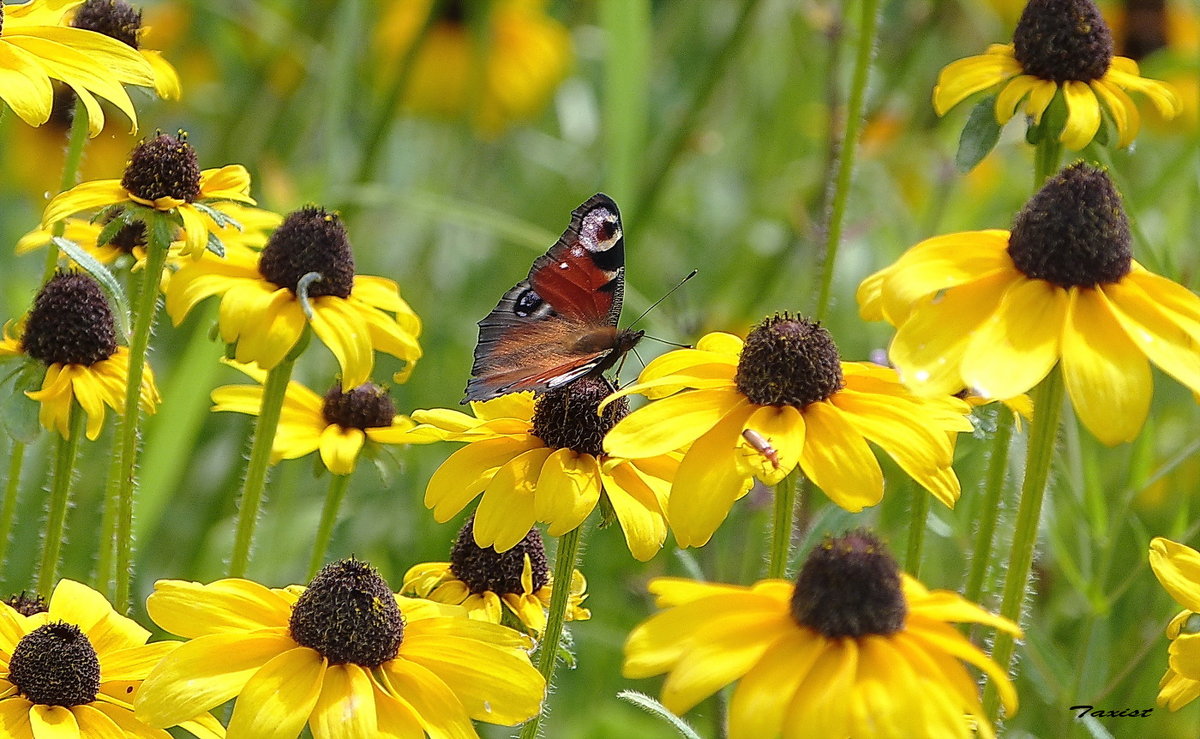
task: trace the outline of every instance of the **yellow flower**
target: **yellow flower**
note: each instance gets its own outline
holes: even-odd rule
[[[235,360],[269,370],[278,364],[294,349],[309,324],[319,339],[333,352],[341,367],[343,386],[356,387],[368,381],[374,365],[374,349],[404,359],[406,367],[394,375],[395,382],[406,381],[422,352],[418,340],[422,322],[400,295],[394,280],[355,274],[353,257],[345,230],[337,215],[311,205],[289,215],[260,253],[241,249],[228,250],[223,259],[206,258],[184,266],[173,276],[167,292],[166,309],[177,326],[194,306],[209,296],[221,295],[219,329],[223,341],[235,345]],[[322,276],[307,288],[307,301],[300,300],[300,285],[313,273]]]
[[[323,398],[297,381],[291,381],[287,387],[272,449],[272,464],[284,459],[296,459],[319,450],[324,465],[334,475],[348,475],[353,472],[359,455],[367,445],[406,443],[406,433],[414,426],[410,419],[397,413],[385,389],[368,382],[345,393],[337,382]],[[263,389],[261,385],[229,385],[212,390],[213,411],[233,411],[257,416],[261,410]],[[265,382],[266,373],[251,366],[233,365],[260,382]]]
[[[733,739],[766,739],[770,737],[955,737],[994,736],[978,699],[976,683],[961,661],[982,669],[997,686],[1008,715],[1014,714],[1018,698],[1004,671],[948,623],[973,621],[1019,635],[1017,627],[948,591],[930,591],[899,569],[877,540],[861,531],[817,545],[796,581],[762,580],[751,587],[656,577],[649,585],[663,611],[634,629],[625,646],[624,676],[637,679],[668,673],[662,692],[662,704],[679,715],[725,686],[738,680],[729,707],[729,736]]]
[[[1121,148],[1132,143],[1141,125],[1138,109],[1125,90],[1145,93],[1165,119],[1181,113],[1181,103],[1170,85],[1140,77],[1137,62],[1114,54],[1110,30],[1091,0],[1030,0],[1015,30],[1012,45],[991,44],[986,53],[953,62],[942,70],[933,93],[933,106],[940,116],[968,97],[982,91],[999,88],[995,103],[995,119],[1002,124],[1010,120],[1020,106],[1038,123],[1060,90],[1068,114],[1058,140],[1072,149],[1083,149],[1095,136],[1106,112],[1117,129]]]
[[[75,0],[67,0],[65,7],[69,9],[72,27],[98,32],[124,43],[137,51],[154,70],[154,89],[161,98],[169,100],[179,99],[181,93],[181,85],[178,74],[172,65],[164,59],[161,52],[144,48],[146,28],[142,26],[142,11],[121,0],[86,0],[81,4]]]
[[[41,226],[47,230],[56,222],[76,213],[99,210],[126,224],[144,220],[142,213],[147,209],[169,214],[183,231],[185,244],[183,252],[197,259],[219,236],[221,228],[227,225],[232,217],[223,214],[221,201],[234,201],[254,205],[255,201],[249,196],[250,176],[242,165],[233,165],[200,171],[194,151],[182,131],[178,137],[162,134],[140,144],[132,152],[123,178],[84,182],[52,199],[44,211]]]
[[[670,481],[678,464],[677,455],[667,452],[635,461],[604,453],[600,441],[624,409],[611,404],[601,417],[595,410],[612,387],[601,378],[583,378],[535,399],[530,393],[510,394],[489,401],[470,403],[474,416],[446,409],[414,411],[413,419],[419,424],[411,433],[413,443],[443,440],[469,443],[451,455],[431,477],[425,495],[425,505],[433,510],[435,521],[446,522],[482,493],[473,526],[475,544],[504,552],[518,544],[538,520],[547,524],[550,536],[561,536],[581,525],[603,496],[607,498],[634,557],[645,562],[658,552],[666,538],[665,510]]]
[[[76,401],[87,414],[86,437],[94,441],[102,430],[106,404],[119,414],[123,412],[129,364],[129,349],[117,345],[111,310],[102,291],[92,278],[82,274],[58,273],[40,291],[25,321],[20,339],[11,336],[11,325],[6,325],[0,343],[0,357],[27,356],[42,362],[47,368],[39,391],[26,391],[26,395],[41,404],[39,419],[42,426],[67,438],[72,404]],[[141,407],[152,414],[160,400],[150,367],[145,366],[140,393]]]
[[[112,264],[125,255],[132,255],[134,259],[133,272],[140,269],[145,265],[147,240],[145,224],[139,220],[123,226],[103,244],[98,242],[106,224],[81,218],[69,217],[62,221],[66,227],[62,237],[75,243],[102,264]],[[266,241],[267,233],[277,227],[282,219],[278,214],[238,203],[222,203],[221,212],[232,221],[213,232],[225,248],[261,248]],[[21,255],[45,247],[52,242],[53,228],[40,226],[22,235],[15,247],[15,253]],[[169,247],[168,264],[179,266],[186,244],[176,239]]]
[[[166,657],[146,679],[136,701],[136,714],[152,726],[167,726],[181,717],[238,698],[228,727],[229,737],[296,737],[307,721],[316,739],[389,736],[477,737],[471,719],[505,725],[517,724],[538,713],[545,683],[528,659],[531,639],[508,628],[467,618],[460,608],[392,595],[383,579],[364,562],[345,560],[327,565],[307,588],[270,589],[245,579],[225,579],[208,585],[161,579],[146,603],[151,618],[165,630],[192,639]]]
[[[1080,163],[1051,178],[1017,216],[1012,232],[997,230],[957,233],[929,239],[914,246],[894,264],[867,278],[858,289],[861,315],[868,320],[884,319],[898,327],[889,352],[904,381],[920,393],[952,392],[965,386],[983,397],[1011,398],[1032,388],[1060,361],[1068,394],[1081,421],[1101,442],[1111,445],[1135,439],[1147,415],[1153,391],[1150,361],[1194,391],[1200,391],[1200,298],[1183,287],[1146,270],[1131,258],[1129,229],[1119,197],[1105,173]]]
[[[610,454],[637,459],[688,446],[675,478],[666,516],[680,546],[703,546],[757,477],[770,486],[778,483],[797,466],[838,505],[854,513],[879,502],[884,492],[883,473],[867,440],[881,447],[901,468],[950,508],[961,491],[952,467],[954,434],[971,430],[966,402],[953,397],[919,398],[903,387],[893,369],[865,362],[841,362],[831,336],[817,324],[779,314],[760,323],[745,341],[726,333],[709,333],[692,349],[673,350],[649,363],[637,382],[616,394],[643,393],[658,400],[633,412],[609,433],[603,446]]]
[[[1171,642],[1169,648],[1169,666],[1161,681],[1157,704],[1175,712],[1200,696],[1200,552],[1162,537],[1157,537],[1151,541],[1149,559],[1155,575],[1174,600],[1185,609],[1174,617],[1168,625],[1166,633]]]
[[[180,646],[178,642],[146,643],[151,633],[113,609],[101,594],[76,581],[61,580],[54,590],[47,607],[35,601],[24,614],[6,604],[0,604],[0,732],[7,739],[111,739],[115,737],[137,737],[141,739],[170,739],[170,733],[147,726],[134,716],[132,704],[139,694],[142,681],[161,658]],[[199,738],[214,739],[225,736],[222,726],[209,714],[198,711],[175,722]]]
[[[523,625],[523,629],[535,635],[543,634],[553,591],[552,575],[548,570],[543,542],[536,527],[531,529],[524,539],[511,549],[501,553],[490,547],[481,547],[475,543],[473,535],[473,518],[469,518],[460,531],[451,554],[451,562],[433,562],[414,565],[406,574],[401,592],[434,601],[465,607],[470,618],[509,625],[512,619]],[[565,621],[590,620],[590,611],[581,606],[586,594],[586,579],[577,569],[572,574]]]
[[[571,45],[568,30],[544,12],[545,0],[496,0],[490,3],[453,1],[439,4],[433,0],[417,0],[391,4],[380,25],[376,38],[382,60],[393,67],[401,63],[416,42],[421,44],[413,56],[404,99],[406,107],[420,114],[454,117],[466,115],[481,135],[497,136],[512,122],[538,114],[571,65]],[[420,39],[420,30],[427,21],[430,25],[424,38]],[[430,20],[429,16],[436,8],[442,15]]]
[[[50,118],[54,96],[51,79],[57,79],[70,86],[88,111],[90,136],[96,136],[103,129],[104,115],[96,97],[108,100],[126,115],[136,130],[137,120],[133,105],[122,84],[153,86],[156,76],[150,64],[132,48],[116,40],[95,32],[62,25],[64,13],[78,3],[60,0],[32,0],[22,5],[0,5],[0,98],[23,120],[31,126],[40,126]]]

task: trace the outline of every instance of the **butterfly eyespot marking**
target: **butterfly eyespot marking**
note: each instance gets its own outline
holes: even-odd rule
[[[619,242],[622,235],[617,216],[607,208],[599,207],[584,215],[580,236],[581,243],[589,252],[603,252],[609,250]]]
[[[538,310],[544,303],[543,299],[532,289],[528,289],[520,294],[513,309],[514,314],[520,317],[528,317]]]

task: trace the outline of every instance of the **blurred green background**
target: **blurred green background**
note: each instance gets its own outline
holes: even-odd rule
[[[162,49],[184,80],[183,101],[164,103],[138,94],[142,134],[186,129],[204,167],[246,164],[261,206],[284,213],[311,201],[343,210],[361,273],[392,277],[424,321],[424,356],[408,384],[390,388],[399,410],[459,406],[480,319],[560,233],[572,208],[599,190],[620,203],[627,235],[626,323],[694,267],[700,274],[648,316],[642,327],[667,341],[686,343],[713,329],[741,333],[767,313],[813,310],[836,135],[842,126],[859,16],[857,2],[735,1],[460,2],[467,16],[491,9],[491,22],[468,25],[463,38],[484,44],[457,60],[426,60],[408,50],[427,1],[279,0],[209,2],[147,2],[145,47]],[[1178,610],[1146,566],[1147,543],[1155,534],[1200,546],[1194,498],[1200,490],[1200,412],[1190,393],[1159,373],[1151,419],[1135,443],[1105,449],[1068,418],[1046,508],[1036,585],[1020,656],[1020,712],[1007,726],[1009,735],[1194,737],[1200,734],[1200,706],[1085,724],[1068,707],[1151,708],[1167,659],[1164,624]],[[1032,155],[1019,120],[1008,126],[996,151],[969,175],[955,169],[954,158],[967,104],[938,121],[928,100],[940,67],[1008,39],[1022,4],[1013,0],[883,1],[877,56],[827,324],[847,359],[864,359],[887,346],[889,328],[859,320],[853,294],[859,281],[921,239],[958,230],[1006,227],[1032,190]],[[135,589],[140,604],[158,577],[213,580],[224,574],[251,418],[208,412],[210,389],[245,378],[218,363],[211,305],[174,328],[162,316],[151,355],[165,403],[147,425],[138,508]],[[614,696],[627,688],[656,694],[660,680],[630,682],[620,677],[621,645],[630,628],[653,612],[644,587],[649,577],[700,570],[710,579],[747,583],[762,575],[768,538],[769,493],[758,491],[738,505],[708,547],[681,557],[670,544],[649,564],[632,560],[617,529],[587,531],[583,561],[593,619],[571,626],[579,662],[559,671],[547,737],[672,737],[669,727]],[[1162,46],[1142,60],[1144,74],[1177,83],[1188,107],[1183,119],[1163,124],[1143,105],[1143,131],[1132,151],[1096,152],[1122,190],[1135,230],[1134,258],[1194,290],[1200,285],[1200,166],[1196,95],[1200,74],[1200,28],[1196,2],[1170,0],[1156,27]],[[397,589],[409,565],[446,558],[461,519],[439,526],[420,502],[428,476],[457,444],[402,449],[378,471],[364,462],[353,480],[329,555],[368,558]],[[311,456],[274,468],[249,576],[273,586],[302,581],[327,482]],[[995,416],[984,410],[975,437],[958,442],[963,498],[953,512],[933,504],[920,578],[933,588],[961,588],[975,524],[999,516],[1001,541],[1009,534],[1022,453],[1013,449],[1006,510],[981,510],[977,500]],[[0,246],[31,230],[58,179],[65,133],[50,126],[34,130],[7,113],[0,121]],[[816,493],[796,552],[805,553],[822,534],[869,524],[903,553],[914,486],[885,461],[889,487],[882,506],[850,516]],[[85,444],[62,574],[91,582],[112,425],[99,442]],[[16,527],[0,593],[28,588],[36,555],[51,444],[44,437],[28,449]],[[42,256],[18,257],[0,248],[0,320],[16,319],[28,306],[41,276]],[[115,112],[104,133],[88,145],[86,178],[118,177],[133,138]],[[296,377],[323,394],[337,365],[316,341],[300,363]],[[1148,34],[1120,2],[1103,6],[1122,49]],[[720,700],[709,700],[687,717],[704,736],[719,736]],[[435,111],[415,93],[389,106],[398,73],[406,90],[431,89]],[[379,354],[375,381],[387,381],[398,363]],[[643,360],[666,348],[648,341],[641,346]],[[631,358],[624,379],[641,369]]]

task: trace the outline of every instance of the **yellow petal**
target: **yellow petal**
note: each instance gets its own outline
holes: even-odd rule
[[[336,357],[342,370],[342,382],[345,387],[356,387],[368,381],[373,367],[373,350],[370,338],[370,329],[365,320],[343,299],[332,296],[322,296],[313,301],[313,316],[311,323],[314,332]]]
[[[392,693],[418,715],[428,735],[442,739],[477,739],[477,735],[472,725],[466,709],[450,688],[428,669],[403,659],[396,659],[384,664],[383,671]]]
[[[939,74],[938,80],[933,92],[933,106],[939,116],[943,115],[959,103],[971,95],[989,88],[1021,72],[1020,65],[1010,57],[994,54],[985,54],[957,60],[944,67]]]
[[[613,460],[601,466],[601,475],[605,492],[621,527],[631,553],[638,561],[648,561],[662,548],[667,532],[666,520],[655,492],[650,486],[646,476],[640,473],[634,464]],[[669,488],[669,482],[657,481]]]
[[[155,90],[159,97],[165,100],[176,100],[180,98],[182,93],[182,86],[177,72],[173,66],[163,58],[162,53],[158,51],[144,49],[139,51],[154,70]]]
[[[1200,308],[1200,299],[1184,288],[1156,275],[1134,272],[1118,283],[1104,285],[1102,289],[1110,301],[1110,308],[1129,337],[1154,364],[1195,392],[1200,391],[1200,322],[1193,317]]]
[[[353,428],[344,428],[336,424],[331,424],[323,430],[320,439],[320,449],[322,461],[332,474],[339,475],[350,475],[354,470],[356,462],[365,440],[365,434],[361,429]]]
[[[658,456],[682,448],[709,430],[730,412],[748,406],[745,399],[737,390],[723,388],[692,391],[653,402],[635,411],[620,421],[606,436],[604,442],[605,450],[609,455],[634,458]]]
[[[377,722],[377,736],[381,739],[424,739],[426,735],[419,718],[413,710],[405,703],[386,693],[377,685],[373,685],[375,707]]]
[[[135,700],[135,710],[139,719],[154,727],[164,728],[188,720],[225,702],[241,693],[248,680],[273,658],[298,646],[286,634],[264,632],[256,634],[234,633],[203,636],[181,645],[154,669],[138,691]]]
[[[29,721],[34,739],[81,739],[79,727],[70,709],[60,706],[53,706],[34,704],[29,711]]]
[[[71,711],[78,725],[79,735],[88,739],[129,739],[129,735],[103,712],[87,704],[72,707]],[[146,736],[151,735],[152,730],[148,727],[143,727],[141,731],[133,736]]]
[[[191,205],[186,203],[177,207],[176,211],[182,218],[185,244],[182,254],[190,255],[194,258],[199,258],[207,248],[209,231],[207,218]]]
[[[883,475],[878,463],[864,438],[846,419],[843,413],[830,403],[818,402],[806,407],[803,412],[807,430],[800,462],[802,469],[809,479],[837,504],[850,512],[857,512],[880,501],[883,494]]]
[[[996,98],[994,106],[995,116],[998,123],[1003,124],[1010,120],[1016,112],[1017,108],[1029,93],[1038,89],[1044,89],[1048,84],[1053,91],[1054,84],[1030,75],[1022,74],[1011,79],[1001,90]]]
[[[857,641],[850,639],[823,640],[823,649],[793,697],[784,719],[784,735],[789,737],[801,736],[801,731],[812,731],[814,736],[849,736],[851,703],[846,697],[854,695],[853,688],[859,663]],[[812,638],[822,638],[813,633]]]
[[[1074,407],[1082,423],[1105,444],[1112,446],[1136,438],[1148,414],[1153,391],[1149,363],[1115,319],[1103,292],[1097,289],[1077,288],[1072,290],[1066,325],[1062,337],[1062,367],[1064,381]]]
[[[207,584],[176,580],[158,580],[146,603],[148,613],[154,622],[170,633],[187,638],[194,638],[210,634],[237,633],[286,626],[291,616],[291,604],[276,592],[249,580],[230,578]]]
[[[404,644],[402,655],[403,660],[418,664],[437,676],[439,680],[449,687],[473,719],[504,725],[514,725],[530,718],[539,710],[544,693],[545,682],[522,650],[502,648],[479,640],[446,636],[427,636]]]
[[[580,454],[570,449],[556,449],[546,459],[541,468],[534,494],[534,513],[537,520],[548,524],[548,533],[552,536],[561,536],[581,525],[598,503],[600,492],[600,470],[595,457],[587,454]]]
[[[228,726],[228,733],[236,737],[243,736],[253,739],[295,739],[312,713],[320,695],[327,662],[315,650],[299,647],[282,653],[270,660],[249,679],[240,693]]]
[[[1118,146],[1123,148],[1129,145],[1135,138],[1140,127],[1140,114],[1135,103],[1123,90],[1116,86],[1108,83],[1103,78],[1091,81],[1091,86],[1098,98],[1102,101],[1112,117],[1119,134]]]
[[[793,629],[781,637],[746,674],[735,689],[729,711],[729,729],[731,737],[763,737],[780,735],[786,710],[799,686],[818,657],[823,641],[800,629]]]
[[[796,408],[789,406],[767,406],[757,408],[751,417],[746,421],[743,432],[743,440],[740,444],[741,453],[747,456],[751,467],[755,469],[756,476],[768,485],[776,485],[798,464],[805,437],[805,427],[802,415]],[[773,460],[764,454],[764,450],[755,448],[745,440],[745,430],[753,432],[773,450]]]
[[[168,654],[179,646],[180,642],[168,641],[162,641],[135,647],[99,652],[104,655],[101,659],[101,682],[119,681],[126,682],[144,680],[154,667]]]
[[[1158,580],[1176,602],[1189,611],[1200,612],[1200,553],[1189,547],[1161,537],[1157,537],[1151,541],[1149,559],[1153,571]]]
[[[119,180],[98,180],[82,183],[52,199],[43,212],[42,225],[46,227],[75,213],[92,210],[127,200],[127,194]]]
[[[1086,82],[1070,80],[1061,83],[1068,113],[1064,128],[1059,138],[1067,147],[1078,150],[1084,148],[1094,137],[1101,123],[1100,107],[1095,94]]]
[[[693,444],[685,455],[677,471],[668,505],[668,520],[680,547],[703,546],[727,516],[732,505],[750,486],[752,480],[739,471],[736,457],[743,427],[756,408],[741,398],[739,403]]]
[[[313,711],[311,725],[314,739],[354,739],[377,736],[377,726],[373,684],[367,673],[356,664],[331,665],[326,671],[318,700]]]
[[[429,480],[424,498],[425,507],[433,509],[434,519],[442,524],[454,516],[485,489],[501,467],[517,456],[531,449],[542,447],[540,439],[527,435],[523,440],[503,437],[472,443],[456,451],[437,469]]]
[[[1066,290],[1043,280],[1019,279],[1005,293],[990,320],[977,327],[966,348],[962,361],[962,378],[968,388],[986,398],[1010,398],[1026,392],[1044,378],[1059,359],[1062,334],[1068,298]]]
[[[30,53],[0,42],[0,98],[26,123],[32,126],[40,126],[48,120],[52,110],[53,90],[50,80]]]
[[[1154,80],[1142,78],[1135,72],[1131,73],[1120,69],[1115,63],[1103,79],[1125,89],[1141,92],[1150,98],[1160,116],[1165,119],[1169,120],[1182,113],[1183,107],[1179,97],[1175,92],[1173,87],[1165,83]]]
[[[249,173],[243,165],[235,164],[213,169],[204,170],[200,176],[202,197],[210,199],[226,199],[252,204],[255,202],[248,196],[251,180]]]
[[[542,446],[521,453],[502,467],[488,483],[476,512],[473,529],[475,541],[480,547],[492,546],[499,552],[507,551],[521,541],[532,527],[536,519],[534,508],[534,495],[538,479],[551,450]]]

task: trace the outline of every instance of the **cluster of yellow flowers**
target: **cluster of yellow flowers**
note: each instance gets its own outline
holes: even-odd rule
[[[770,577],[748,586],[659,577],[648,584],[662,611],[635,628],[625,644],[626,677],[666,675],[661,704],[680,715],[735,681],[728,718],[730,736],[992,736],[997,709],[981,698],[968,664],[983,672],[1010,717],[1019,703],[1002,646],[990,657],[950,624],[975,623],[996,629],[998,645],[1019,636],[1020,597],[997,616],[956,593],[929,589],[901,570],[879,537],[862,529],[823,539],[786,581],[792,532],[788,491],[800,474],[849,514],[879,504],[886,486],[877,450],[949,510],[963,493],[953,466],[957,434],[972,431],[972,405],[997,400],[1021,409],[1052,448],[1064,391],[1083,426],[1108,446],[1136,439],[1150,413],[1152,364],[1200,396],[1200,297],[1135,262],[1122,199],[1107,172],[1081,160],[1059,169],[1060,148],[1082,150],[1111,122],[1122,148],[1138,135],[1138,109],[1126,91],[1144,93],[1167,118],[1181,111],[1171,87],[1140,76],[1135,62],[1113,55],[1107,28],[1090,0],[1031,0],[1010,43],[946,66],[932,95],[939,116],[974,94],[993,91],[996,126],[1025,110],[1047,172],[1009,230],[970,231],[929,238],[859,284],[860,316],[895,326],[886,364],[843,360],[827,328],[786,311],[766,318],[744,336],[715,331],[649,362],[635,382],[618,390],[593,372],[545,392],[517,392],[470,404],[470,414],[443,408],[398,413],[386,389],[372,382],[377,351],[403,362],[391,381],[405,383],[422,355],[422,322],[392,279],[359,274],[341,215],[312,204],[282,216],[256,206],[248,170],[237,164],[204,170],[186,134],[158,134],[137,144],[120,179],[89,180],[55,195],[16,253],[48,248],[46,282],[26,317],[6,324],[0,358],[22,358],[42,426],[56,433],[55,473],[37,592],[0,604],[0,734],[15,737],[161,737],[175,725],[199,737],[296,737],[308,725],[316,738],[476,736],[472,721],[537,728],[565,622],[588,620],[586,579],[574,566],[578,532],[596,509],[617,522],[633,558],[650,561],[672,536],[680,547],[704,547],[755,482],[775,487],[784,526]],[[145,605],[154,624],[186,642],[162,641],[121,613],[130,603],[128,544],[140,416],[162,403],[147,356],[160,294],[175,326],[214,297],[216,330],[231,364],[256,382],[212,390],[213,409],[257,416],[228,577],[210,584],[162,579]],[[570,65],[568,33],[536,1],[497,0],[479,17],[464,2],[394,3],[380,25],[404,70],[405,105],[419,113],[463,115],[487,137],[540,108]],[[76,95],[77,137],[103,129],[102,97],[138,125],[126,84],[152,88],[166,100],[182,95],[180,78],[161,54],[87,28],[96,16],[138,38],[140,14],[120,0],[35,0],[0,7],[0,99],[27,124],[49,120],[56,82]],[[324,561],[349,476],[381,445],[463,442],[428,480],[423,503],[442,524],[476,504],[447,561],[413,565],[397,594],[372,567],[356,559]],[[332,478],[306,585],[272,589],[244,578],[269,465],[315,452]],[[119,414],[111,555],[101,556],[99,583],[116,582],[113,603],[86,585],[56,575],[79,438],[100,439],[107,407]],[[1158,537],[1149,550],[1152,570],[1184,611],[1169,623],[1170,663],[1159,700],[1174,711],[1200,694],[1200,553]],[[290,378],[314,335],[333,354],[341,374],[323,395]],[[131,310],[114,272],[141,272]],[[538,525],[560,540],[555,568],[549,568]],[[236,697],[228,722],[209,712]],[[1022,594],[1029,563],[1013,569]],[[628,395],[649,399],[631,412]]]

